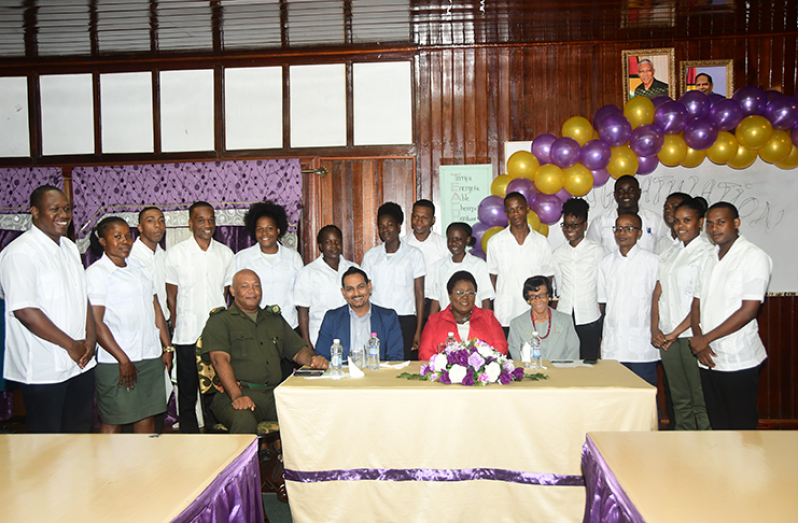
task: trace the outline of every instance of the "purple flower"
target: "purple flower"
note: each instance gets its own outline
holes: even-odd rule
[[[485,359],[479,353],[475,351],[469,356],[468,360],[468,364],[475,369],[479,369],[481,367],[485,364]]]
[[[420,375],[423,376],[424,376],[430,373],[431,371],[430,366],[427,364],[422,364],[420,370]]]
[[[488,384],[490,380],[487,373],[485,372],[484,372],[479,375],[478,380],[480,382],[487,385]]]
[[[506,385],[510,383],[512,381],[512,377],[511,376],[508,372],[504,371],[500,374],[498,382],[499,381],[502,385]]]
[[[439,382],[445,384],[451,384],[451,382],[449,378],[449,374],[447,370],[443,370],[440,374]]]
[[[506,372],[512,372],[515,368],[514,364],[509,360],[508,360],[504,362],[504,366],[503,367]]]
[[[472,386],[475,384],[473,372],[469,369],[466,374],[462,381],[462,385],[468,386]]]
[[[522,367],[517,367],[512,371],[512,375],[514,380],[519,381],[523,380],[524,376],[524,372]]]

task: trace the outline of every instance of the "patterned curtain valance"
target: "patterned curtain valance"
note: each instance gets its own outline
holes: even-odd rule
[[[47,184],[55,186],[63,190],[64,186],[61,168],[2,168],[0,172],[0,214],[29,214],[30,195],[37,187]]]

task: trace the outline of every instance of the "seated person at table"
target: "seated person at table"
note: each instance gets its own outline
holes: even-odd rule
[[[395,361],[402,360],[404,355],[404,346],[401,328],[396,312],[370,303],[372,285],[364,271],[356,267],[350,267],[342,276],[342,293],[348,305],[326,312],[320,328],[318,340],[315,347],[316,353],[330,359],[330,349],[334,339],[339,339],[343,349],[343,360],[348,357],[351,347],[362,346],[366,355],[366,345],[373,332],[380,340],[380,361]]]
[[[532,337],[533,330],[537,332],[541,339],[541,357],[545,360],[578,359],[580,354],[580,342],[570,315],[553,309],[549,305],[552,295],[551,283],[547,277],[538,275],[529,278],[524,282],[523,293],[524,300],[531,305],[531,309],[518,316],[511,321],[508,339],[509,352],[513,360],[521,360],[521,346]]]
[[[308,365],[314,368],[327,368],[328,362],[325,358],[314,354],[303,340],[282,317],[278,308],[260,309],[262,292],[259,278],[253,270],[243,269],[234,276],[230,291],[234,298],[234,304],[227,309],[219,308],[212,311],[202,334],[202,353],[208,353],[225,392],[212,395],[211,411],[219,422],[225,425],[231,433],[246,434],[256,434],[258,422],[277,419],[273,390],[282,380],[280,358],[288,358],[301,365]]]
[[[422,334],[419,352],[419,359],[423,361],[429,360],[431,356],[437,352],[438,343],[445,343],[449,333],[453,333],[455,338],[459,341],[477,339],[484,341],[503,354],[507,354],[507,344],[502,327],[492,312],[475,306],[475,301],[477,293],[477,284],[473,275],[466,271],[458,271],[452,275],[448,282],[447,287],[450,303],[444,310],[430,316]]]

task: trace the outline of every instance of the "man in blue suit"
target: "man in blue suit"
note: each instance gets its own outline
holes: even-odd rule
[[[376,333],[380,341],[380,361],[397,361],[403,359],[404,349],[403,337],[397,314],[394,310],[380,307],[369,302],[372,286],[366,273],[358,267],[352,266],[342,275],[342,293],[347,302],[345,306],[328,311],[324,317],[315,348],[316,353],[329,358],[331,345],[334,339],[339,339],[343,349],[343,358],[345,362],[351,346],[365,346],[372,333]]]

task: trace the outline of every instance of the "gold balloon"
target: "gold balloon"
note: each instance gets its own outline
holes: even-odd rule
[[[594,128],[592,135],[592,140],[596,140],[600,139],[600,137],[597,131]]]
[[[495,226],[489,228],[483,235],[481,241],[481,245],[483,252],[487,252],[488,240],[493,236],[504,229],[504,227]]]
[[[591,123],[586,118],[579,116],[574,116],[565,121],[561,130],[562,137],[570,137],[579,143],[580,147],[584,146],[587,142],[591,140],[593,135],[593,129]]]
[[[736,129],[735,136],[740,144],[749,149],[757,150],[764,146],[771,137],[773,130],[771,123],[765,117],[757,115],[752,115],[743,119]]]
[[[674,167],[680,164],[684,159],[687,153],[687,146],[683,138],[680,134],[664,134],[664,144],[658,155],[657,155],[661,163],[669,167]]]
[[[738,151],[735,157],[726,164],[735,169],[743,169],[747,168],[753,164],[757,157],[757,152],[741,145],[738,146]]]
[[[765,145],[758,150],[759,156],[765,161],[771,163],[776,163],[782,161],[790,154],[793,147],[792,141],[788,132],[781,130],[774,130],[771,137]]]
[[[540,167],[535,175],[534,182],[539,192],[546,194],[553,195],[560,191],[563,187],[564,178],[562,169],[555,165],[551,164],[547,164]]]
[[[703,162],[707,155],[705,150],[695,150],[688,146],[686,154],[684,160],[682,160],[681,164],[683,167],[692,168],[696,167]]]
[[[611,147],[611,158],[607,168],[608,171],[613,178],[617,179],[624,175],[633,175],[637,172],[639,165],[639,160],[636,154],[627,146],[623,145],[618,147]]]
[[[793,146],[789,155],[784,159],[774,164],[781,169],[795,169],[798,165],[798,147]]]
[[[511,179],[523,177],[533,180],[535,173],[541,165],[538,160],[530,151],[517,151],[511,155],[507,162],[507,172]]]
[[[536,230],[545,237],[548,237],[549,233],[549,227],[547,224],[541,223],[537,229]]]
[[[534,211],[530,210],[527,215],[527,220],[528,224],[533,228],[531,229],[537,230],[541,223],[540,219],[536,213]]]
[[[512,179],[508,174],[502,174],[495,178],[491,184],[491,194],[497,196],[504,198],[506,195],[506,189],[508,184]]]
[[[592,173],[580,163],[578,163],[569,168],[563,169],[564,180],[563,187],[572,195],[578,197],[586,195],[592,188],[594,182]]]
[[[643,97],[634,97],[625,105],[623,114],[628,119],[631,124],[633,129],[645,124],[652,124],[654,119],[655,111],[654,104],[650,99]]]
[[[739,145],[734,135],[726,131],[719,131],[717,140],[711,147],[706,150],[707,157],[714,163],[720,165],[724,165],[733,159],[737,153]]]

